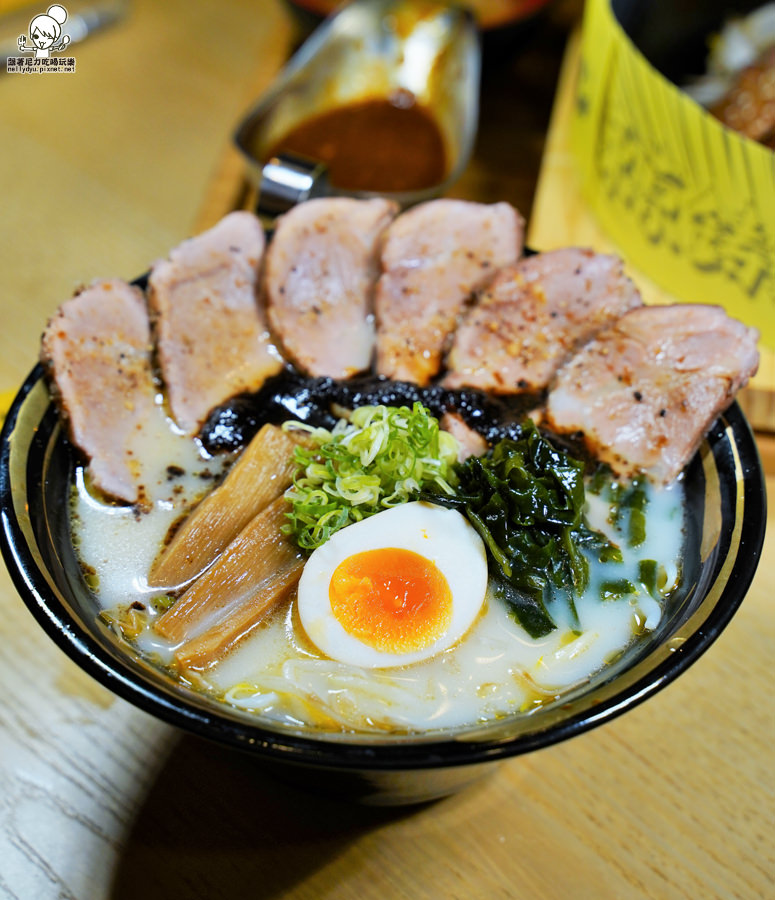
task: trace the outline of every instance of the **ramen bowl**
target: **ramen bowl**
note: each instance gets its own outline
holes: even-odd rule
[[[117,695],[171,725],[248,754],[281,779],[363,803],[389,805],[416,803],[451,794],[484,775],[501,761],[559,743],[605,723],[646,700],[673,681],[707,650],[734,616],[753,578],[764,538],[765,502],[764,480],[754,438],[736,403],[715,422],[685,474],[686,515],[682,586],[669,599],[658,627],[616,662],[548,705],[486,724],[419,734],[335,734],[271,723],[254,714],[226,706],[173,680],[118,640],[100,618],[98,602],[86,583],[71,536],[68,499],[78,459],[52,402],[40,367],[36,367],[22,386],[6,418],[0,441],[0,502],[3,508],[0,541],[7,566],[23,601],[51,639],[84,670]]]

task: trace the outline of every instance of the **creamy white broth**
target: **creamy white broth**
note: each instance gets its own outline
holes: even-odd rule
[[[90,489],[87,469],[78,466],[75,473],[75,494],[72,519],[72,530],[82,563],[96,573],[97,596],[103,609],[108,609],[138,601],[143,602],[160,591],[148,587],[147,574],[169,529],[185,509],[210,490],[230,461],[230,457],[212,457],[203,451],[199,443],[176,429],[159,402],[155,408],[156,415],[144,423],[138,453],[142,467],[141,483],[150,508],[139,512],[135,507],[110,504]]]
[[[559,627],[544,638],[532,639],[511,616],[503,602],[488,593],[482,613],[464,639],[455,646],[429,660],[399,669],[365,670],[322,657],[300,629],[294,598],[270,615],[236,649],[203,676],[182,673],[208,693],[236,707],[285,724],[351,730],[432,730],[480,723],[517,712],[527,713],[588,679],[627,650],[637,635],[657,627],[662,606],[638,585],[638,592],[616,600],[600,601],[600,582],[625,578],[637,586],[639,560],[656,559],[664,569],[666,594],[678,579],[683,538],[683,504],[680,483],[663,490],[648,486],[647,538],[640,547],[628,549],[624,543],[622,564],[591,562],[589,588],[575,603],[579,623],[573,622],[568,604],[560,597],[552,601],[549,610]],[[73,512],[73,531],[85,570],[93,572],[100,607],[117,617],[121,608],[135,602],[147,605],[160,591],[148,587],[146,576],[170,526],[210,485],[224,463],[206,456],[196,442],[175,432],[159,409],[159,422],[153,423],[149,454],[143,459],[145,489],[152,505],[144,513],[103,503],[91,494],[79,469],[76,479]],[[147,628],[134,641],[140,651],[163,665],[171,662],[174,648]],[[621,542],[610,525],[608,505],[599,497],[588,496],[589,524]]]

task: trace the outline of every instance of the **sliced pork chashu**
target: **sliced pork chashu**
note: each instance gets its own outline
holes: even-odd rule
[[[728,316],[721,307],[688,304],[669,306],[646,306],[630,311],[594,339],[560,369],[548,396],[546,424],[557,433],[578,433],[594,456],[610,465],[616,474],[625,478],[644,472],[658,483],[667,483],[676,478],[692,457],[715,418],[732,402],[735,394],[758,369],[757,331]]]
[[[265,289],[269,321],[286,354],[306,375],[345,378],[369,368],[373,355],[374,341],[373,293],[378,271],[378,252],[382,233],[399,209],[394,203],[382,199],[360,200],[339,197],[314,199],[295,207],[278,219],[266,260]]]
[[[458,453],[458,461],[462,462],[471,456],[481,456],[487,452],[489,446],[486,439],[478,432],[471,428],[457,412],[446,412],[441,418],[439,423],[441,428],[451,434],[457,441],[459,446]]]
[[[379,374],[425,386],[438,373],[445,348],[463,306],[472,293],[500,267],[515,262],[523,251],[524,221],[514,208],[503,202],[490,205],[451,199],[439,199],[417,206],[398,217],[386,232],[382,256],[383,273],[378,281],[376,297],[377,333],[377,370]]]
[[[52,384],[54,395],[68,423],[71,440],[89,458],[89,474],[94,485],[113,498],[130,503],[141,501],[140,467],[143,433],[155,417],[154,403],[155,391],[151,371],[151,340],[149,318],[143,293],[122,281],[114,279],[97,281],[61,306],[48,323],[42,337],[41,358]]]
[[[639,291],[624,273],[622,259],[579,248],[565,248],[524,258],[514,265],[503,268],[483,291],[456,331],[447,362],[446,386],[452,388],[467,386],[501,393],[538,392],[546,387],[557,369],[578,347],[627,311],[642,304]]]
[[[149,280],[149,302],[155,321],[159,365],[166,385],[170,409],[177,424],[188,433],[194,433],[214,407],[239,393],[258,389],[264,380],[282,367],[281,359],[272,344],[258,300],[258,281],[265,245],[264,233],[259,220],[251,213],[239,211],[229,214],[211,229],[184,242],[171,252],[169,258],[153,265]]]

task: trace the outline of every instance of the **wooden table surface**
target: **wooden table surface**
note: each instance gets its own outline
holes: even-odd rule
[[[775,896],[772,840],[775,725],[772,698],[775,538],[771,528],[761,563],[744,605],[712,649],[672,686],[616,721],[563,744],[502,764],[494,775],[456,796],[419,808],[388,810],[351,806],[282,788],[245,758],[179,732],[114,697],[69,661],[37,627],[2,570],[0,576],[0,898],[18,900],[130,898],[380,898],[591,898],[767,898]],[[135,0],[124,22],[73,47],[76,75],[0,76],[0,260],[3,271],[0,391],[18,386],[34,361],[45,317],[80,283],[105,274],[132,278],[209,218],[230,188],[228,133],[248,101],[267,85],[296,40],[292,21],[281,3]],[[564,43],[578,3],[558,3],[526,43],[487,63],[479,145],[455,194],[486,200],[507,199],[529,214]],[[761,443],[772,488],[775,456],[769,441]]]

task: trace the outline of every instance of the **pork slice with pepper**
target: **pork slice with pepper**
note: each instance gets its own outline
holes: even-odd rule
[[[379,374],[425,386],[439,372],[443,354],[465,304],[474,290],[491,278],[497,268],[516,262],[523,250],[524,222],[519,213],[507,203],[486,204],[450,199],[438,199],[420,205],[400,215],[386,232],[382,256],[383,272],[377,285],[376,302],[377,328],[377,370]]]
[[[579,346],[630,309],[642,305],[639,291],[625,274],[621,259],[580,248],[564,248],[524,258],[514,265],[502,268],[478,297],[478,302],[470,308],[457,330],[447,360],[446,386],[452,388],[468,386],[504,394],[541,391],[546,388],[557,369]]]
[[[267,251],[265,285],[269,321],[286,354],[305,375],[347,378],[370,367],[374,349],[373,292],[378,273],[378,252],[382,233],[399,209],[394,203],[381,199],[361,200],[339,197],[313,199],[295,207],[278,219],[274,236]]]
[[[140,290],[119,279],[97,281],[63,304],[49,321],[42,336],[41,358],[52,386],[54,396],[67,422],[71,440],[89,459],[89,472],[92,483],[110,497],[132,504],[141,501],[140,460],[143,433],[154,418],[155,390],[151,370],[151,340],[149,320],[145,300]]]
[[[239,211],[228,214],[211,229],[182,243],[170,253],[169,258],[154,264],[149,279],[149,302],[154,319],[159,363],[173,418],[186,433],[194,433],[214,407],[242,392],[257,390],[267,377],[279,371],[283,363],[271,341],[258,297],[259,274],[265,247],[264,232],[258,219],[251,213]]]
[[[721,307],[687,304],[667,306],[645,306],[628,312],[578,352],[558,373],[547,398],[546,425],[557,433],[572,433],[583,440],[591,454],[609,465],[617,476],[628,478],[643,473],[658,483],[668,483],[678,476],[694,454],[710,426],[757,370],[759,357],[756,345],[759,332],[728,316]]]

